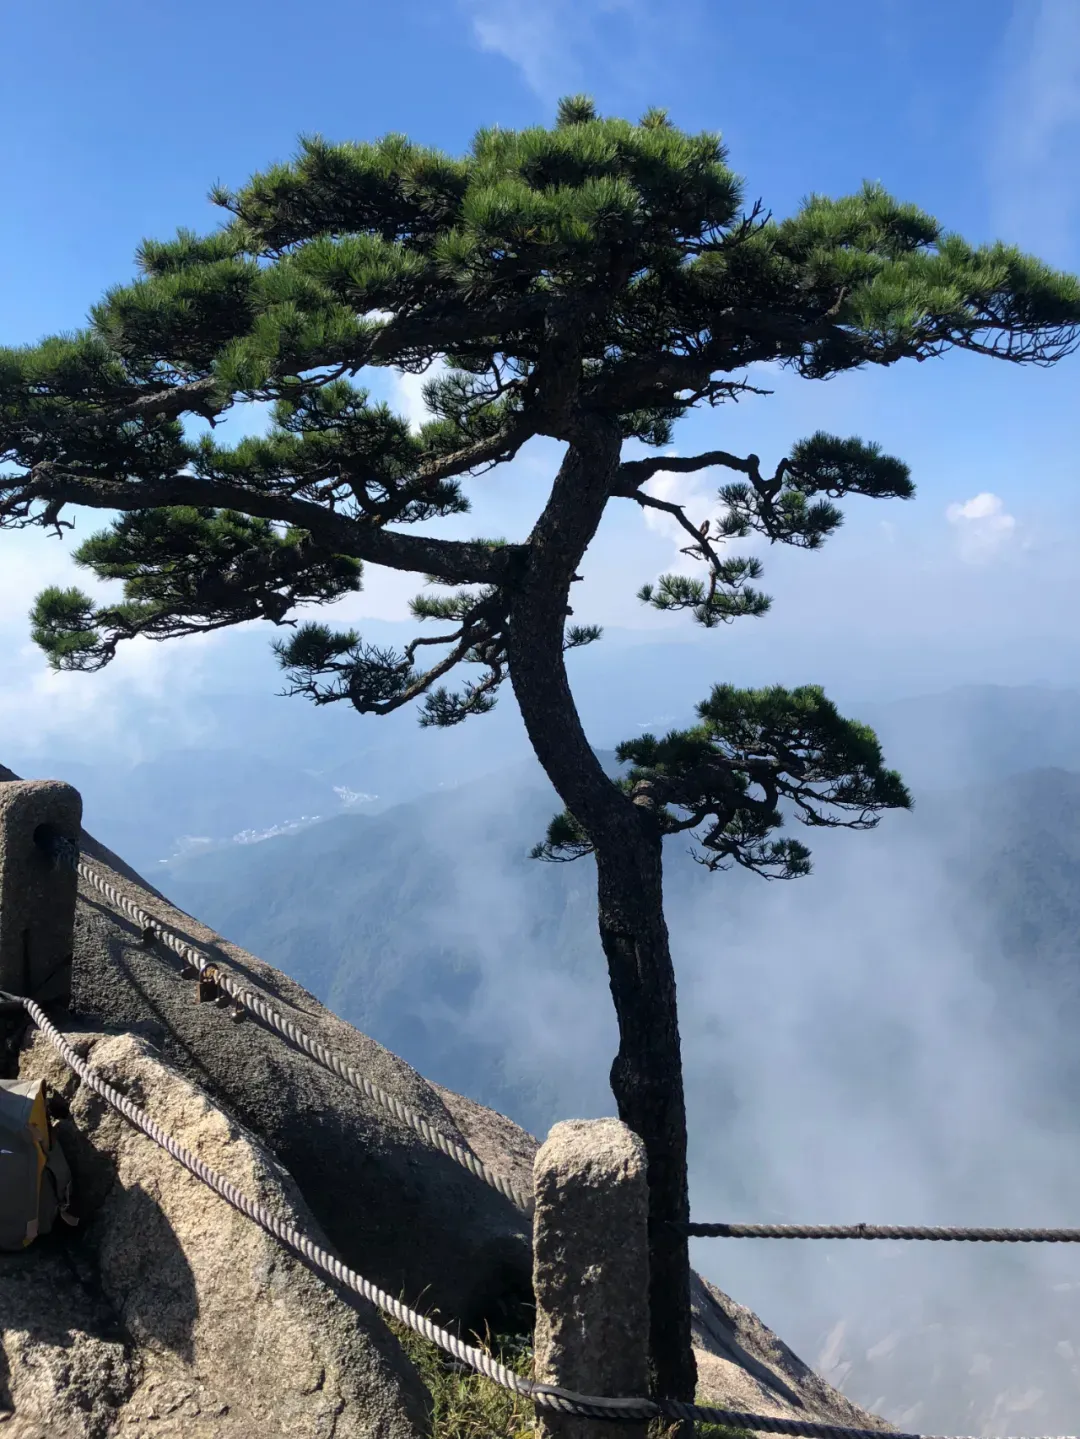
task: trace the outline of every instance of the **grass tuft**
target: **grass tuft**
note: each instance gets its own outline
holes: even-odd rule
[[[436,1345],[391,1318],[388,1325],[419,1374],[432,1398],[432,1439],[534,1439],[537,1430],[534,1406],[530,1401],[507,1390],[458,1362]],[[471,1341],[524,1378],[532,1375],[532,1338],[514,1337],[484,1341],[475,1338]]]
[[[535,1409],[532,1402],[505,1389],[453,1359],[440,1348],[392,1318],[386,1321],[420,1376],[432,1399],[432,1439],[535,1439],[538,1432]],[[482,1341],[474,1336],[473,1342],[522,1377],[531,1378],[533,1370],[532,1336],[489,1337]],[[695,1425],[695,1439],[754,1439],[746,1431],[710,1424]],[[649,1439],[675,1439],[678,1427],[658,1420],[649,1426]],[[611,1424],[612,1439],[617,1439],[621,1424]]]

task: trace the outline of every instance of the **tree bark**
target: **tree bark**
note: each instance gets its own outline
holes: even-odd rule
[[[619,1026],[620,1045],[610,1073],[620,1119],[644,1140],[648,1159],[650,1269],[650,1349],[658,1395],[693,1400],[696,1386],[696,1367],[692,1350],[688,1240],[682,1227],[689,1222],[686,1120],[675,978],[663,910],[661,836],[638,834],[638,844],[596,844],[599,924]]]
[[[525,547],[526,564],[509,589],[507,644],[510,678],[534,751],[565,805],[586,829],[597,856],[599,925],[619,1027],[620,1045],[610,1076],[620,1118],[643,1140],[647,1151],[650,1205],[650,1351],[657,1395],[693,1400],[697,1372],[691,1346],[688,1240],[676,1227],[689,1221],[685,1116],[675,980],[663,910],[661,833],[649,808],[635,803],[607,778],[583,731],[566,675],[562,649],[569,587],[611,494],[622,445],[616,432],[598,427],[570,445],[545,509]]]

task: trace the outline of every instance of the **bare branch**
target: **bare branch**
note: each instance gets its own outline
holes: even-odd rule
[[[355,654],[347,654],[346,658],[321,662],[316,668],[282,658],[283,666],[295,674],[309,669],[309,678],[294,679],[283,693],[287,696],[304,695],[320,706],[348,699],[360,713],[388,714],[404,706],[425,692],[432,684],[465,658],[474,641],[465,633],[453,650],[430,669],[419,674],[403,689],[392,688],[385,699],[363,697],[360,692],[358,661]],[[377,667],[387,674],[404,676],[412,667],[412,657],[408,650],[403,657],[391,664],[388,656],[375,652]],[[330,684],[321,684],[316,674],[334,676]],[[363,657],[365,662],[370,661],[370,652]]]
[[[644,508],[653,508],[672,515],[686,532],[693,537],[694,545],[690,547],[698,558],[705,557],[715,571],[721,564],[720,558],[708,539],[708,521],[699,527],[694,525],[685,514],[684,508],[673,502],[661,500],[655,497],[637,492],[632,497]]]
[[[744,459],[721,450],[715,450],[691,457],[669,456],[655,456],[621,463],[617,472],[617,488],[613,491],[616,496],[635,499],[644,504],[646,499],[637,493],[638,488],[660,472],[689,473],[712,467],[721,466],[752,475],[756,474],[759,464],[758,457],[752,455]]]
[[[220,393],[220,382],[212,375],[184,383],[147,391],[138,395],[129,402],[115,408],[109,403],[108,413],[110,422],[126,422],[134,419],[175,418],[186,412],[205,414],[209,410],[232,404],[231,398],[218,407],[207,404]]]
[[[402,707],[430,689],[432,683],[446,674],[464,659],[474,642],[474,638],[466,632],[450,653],[430,669],[417,676],[416,680],[398,695],[384,701],[372,702],[364,706],[364,712],[379,714],[386,714]]]
[[[433,645],[452,644],[460,641],[464,632],[462,628],[449,635],[440,635],[418,636],[408,643],[403,652],[405,657],[411,665],[414,661],[416,648],[425,645]]]

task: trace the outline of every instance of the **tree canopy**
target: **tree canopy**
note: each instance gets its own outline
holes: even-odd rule
[[[138,277],[95,304],[85,331],[0,353],[0,524],[63,526],[71,506],[122,511],[109,528],[78,545],[75,559],[98,577],[123,583],[123,601],[97,605],[77,589],[46,589],[32,613],[34,637],[57,667],[97,670],[136,634],[167,639],[261,617],[282,625],[299,605],[324,604],[361,587],[364,562],[425,573],[459,592],[415,599],[414,616],[451,626],[396,653],[308,620],[277,647],[294,691],[380,713],[420,697],[423,723],[450,724],[490,708],[506,675],[506,591],[528,556],[527,544],[425,539],[401,528],[468,510],[467,478],[510,459],[535,435],[573,443],[584,424],[598,424],[647,453],[620,461],[607,495],[675,514],[703,576],[667,575],[637,591],[647,605],[690,612],[704,626],[766,612],[759,560],[731,554],[730,542],[756,531],[772,541],[814,549],[840,525],[843,496],[906,497],[914,492],[906,466],[867,442],[818,433],[794,447],[770,476],[754,454],[647,455],[670,445],[674,423],[692,407],[759,391],[752,366],[771,361],[811,379],[961,348],[1017,362],[1051,363],[1074,347],[1080,310],[1078,283],[1007,245],[972,246],[873,184],[839,200],[813,194],[782,222],[745,200],[717,135],[683,133],[656,109],[636,124],[600,116],[581,96],[562,102],[555,128],[480,131],[465,158],[453,159],[394,134],[372,144],[304,139],[297,157],[212,197],[228,218],[215,233],[142,242]],[[741,477],[719,490],[724,513],[713,534],[643,488],[654,473],[724,466]],[[432,418],[416,431],[355,381],[370,366],[421,374],[438,360],[448,368],[423,387]],[[225,446],[212,427],[245,401],[271,407],[266,433]],[[452,692],[438,682],[464,661],[483,673]],[[448,651],[425,670],[419,647],[441,641]],[[595,626],[569,628],[568,647],[597,639]],[[210,422],[197,437],[183,419]]]

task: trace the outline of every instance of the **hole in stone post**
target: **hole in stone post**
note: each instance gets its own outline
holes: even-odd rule
[[[47,858],[51,866],[55,868],[69,859],[68,850],[77,853],[76,845],[52,823],[44,822],[36,827],[33,834],[33,839],[35,846],[43,856]]]

